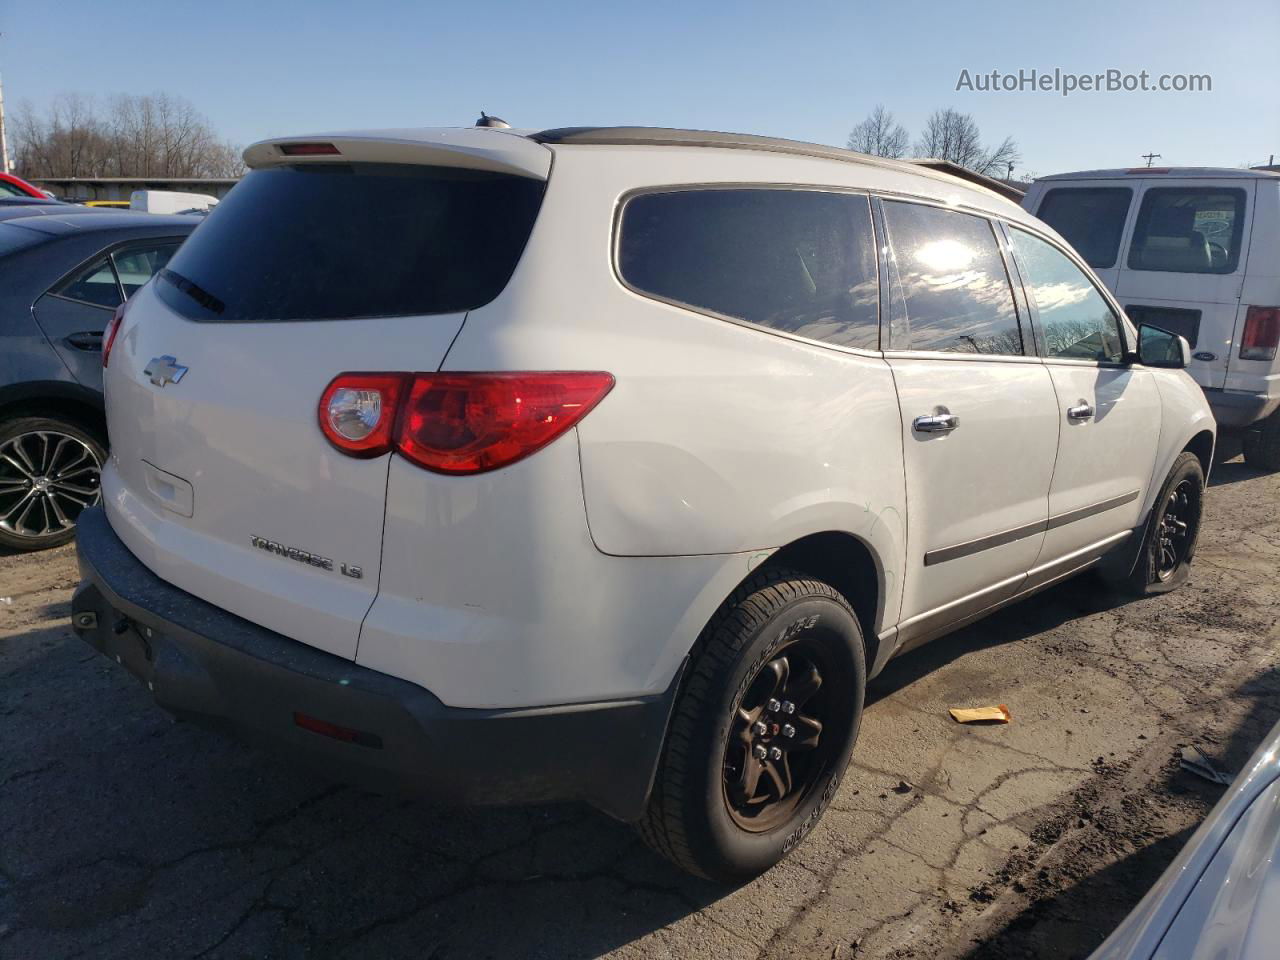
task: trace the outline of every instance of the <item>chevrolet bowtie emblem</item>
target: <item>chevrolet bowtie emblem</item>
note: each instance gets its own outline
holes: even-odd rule
[[[189,368],[178,364],[175,357],[168,355],[153,358],[144,369],[144,375],[148,377],[151,383],[161,388],[170,383],[178,384]]]

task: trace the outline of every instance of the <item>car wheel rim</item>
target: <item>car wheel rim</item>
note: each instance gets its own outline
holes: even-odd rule
[[[752,832],[767,832],[788,820],[808,798],[839,748],[840,737],[831,714],[831,681],[834,673],[817,639],[801,637],[785,646],[757,671],[734,708],[723,763],[723,795],[730,816],[739,827]]]
[[[1165,501],[1158,531],[1157,544],[1158,549],[1157,576],[1162,581],[1169,580],[1187,558],[1194,530],[1197,489],[1192,480],[1186,479],[1177,485]]]
[[[94,450],[81,439],[52,429],[21,434],[0,444],[0,530],[24,539],[39,540],[53,537],[72,528],[82,510],[99,502],[101,462]]]

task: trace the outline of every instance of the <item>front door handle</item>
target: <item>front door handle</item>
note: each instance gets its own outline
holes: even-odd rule
[[[1069,420],[1080,421],[1091,419],[1095,416],[1095,411],[1092,405],[1082,400],[1079,404],[1068,408],[1067,413]]]
[[[959,417],[940,407],[931,415],[917,416],[913,422],[913,429],[918,432],[927,433],[947,433],[956,429],[959,425]]]

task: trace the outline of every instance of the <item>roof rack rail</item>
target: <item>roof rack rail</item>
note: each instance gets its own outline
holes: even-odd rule
[[[690,146],[744,149],[900,168],[909,163],[918,169],[929,170],[940,178],[954,177],[991,191],[1015,204],[1021,200],[1022,192],[998,180],[971,172],[957,165],[938,160],[906,161],[881,158],[837,147],[800,141],[745,134],[675,128],[582,126],[549,129],[530,134],[529,139],[539,143],[553,145],[615,145]]]
[[[1024,191],[1004,181],[978,173],[953,162],[935,158],[911,158],[907,162],[958,178],[991,190],[1018,204],[1025,195]]]

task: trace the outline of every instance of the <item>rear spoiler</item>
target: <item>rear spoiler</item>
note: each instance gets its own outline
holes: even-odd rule
[[[252,169],[298,163],[348,163],[357,162],[419,164],[489,171],[544,180],[549,176],[552,156],[551,149],[525,137],[496,128],[429,128],[368,132],[333,133],[267,140],[252,144],[243,153],[245,164]]]
[[[1025,194],[1024,190],[998,179],[977,173],[950,161],[932,158],[908,159],[907,162],[964,180],[992,191],[1016,204],[1020,204]]]

